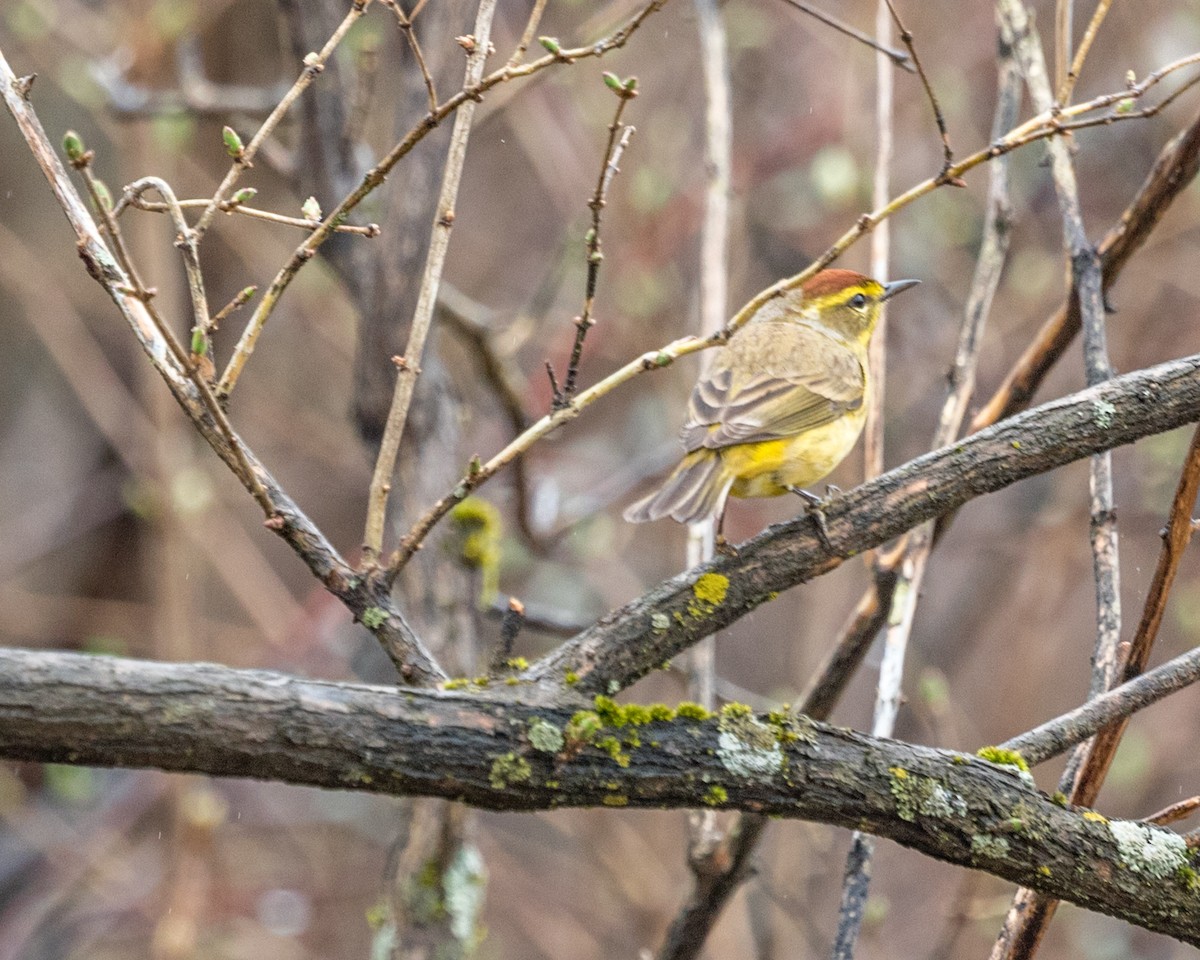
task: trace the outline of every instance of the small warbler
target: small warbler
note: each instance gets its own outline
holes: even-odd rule
[[[870,383],[866,350],[885,301],[920,281],[902,280],[884,284],[853,271],[828,268],[797,288],[764,304],[716,356],[693,390],[681,436],[687,455],[655,492],[627,508],[624,517],[634,523],[669,517],[681,523],[698,522],[723,513],[727,497],[768,497],[794,491],[816,506],[820,500],[802,489],[830,474],[852,449],[864,426]]]

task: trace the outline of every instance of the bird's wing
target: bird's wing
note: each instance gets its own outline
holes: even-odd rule
[[[740,345],[735,337],[694,388],[681,436],[687,451],[786,438],[827,424],[862,406],[865,390],[864,372],[860,361],[850,350],[808,330],[797,336],[794,328],[781,334],[777,350],[755,350],[751,341]],[[815,337],[822,337],[823,343],[814,342]],[[755,354],[761,355],[757,363],[753,359]],[[760,338],[766,333],[754,332]]]

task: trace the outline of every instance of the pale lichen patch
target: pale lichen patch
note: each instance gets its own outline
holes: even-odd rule
[[[1117,844],[1121,863],[1133,872],[1140,873],[1159,879],[1172,875],[1181,867],[1189,865],[1189,856],[1186,842],[1182,836],[1170,831],[1127,820],[1110,820],[1107,825]]]
[[[487,872],[482,856],[474,846],[464,844],[458,851],[444,875],[444,902],[446,911],[449,916],[451,932],[462,943],[474,945],[480,935],[478,920],[483,903],[487,879]]]
[[[718,739],[717,754],[723,766],[733,774],[744,778],[763,779],[776,775],[784,769],[785,758],[774,729],[751,716],[723,715]]]

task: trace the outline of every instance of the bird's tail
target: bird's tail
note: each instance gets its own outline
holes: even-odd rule
[[[715,515],[722,509],[734,479],[717,451],[701,449],[688,454],[656,491],[625,509],[624,518],[631,522],[644,522],[669,517],[681,523],[699,522]]]

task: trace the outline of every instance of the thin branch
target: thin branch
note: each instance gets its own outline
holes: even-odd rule
[[[320,227],[320,221],[288,216],[270,211],[249,207],[234,200],[227,200],[220,205],[221,212],[231,215],[235,214],[244,215],[249,218],[302,229],[310,233]],[[146,200],[140,197],[131,197],[127,195],[121,199],[130,206],[147,212],[164,213],[170,212],[169,204]],[[379,237],[382,231],[378,224],[363,225],[341,224],[335,228],[336,232],[357,235],[369,238]],[[210,199],[198,199],[178,200],[178,206],[183,209],[207,208]]]
[[[534,5],[518,43],[506,66],[510,68],[518,66],[523,60],[524,56],[536,33],[547,4],[548,0],[535,0]]]
[[[874,844],[861,830],[854,830],[845,863],[837,924],[831,951],[832,960],[853,960],[860,932],[871,878]],[[870,479],[884,470],[887,309],[884,305],[868,349],[868,362],[873,383],[869,398],[864,435],[864,479]],[[895,110],[893,72],[886,56],[876,55],[876,151],[872,202],[877,207],[884,205],[891,193],[890,176],[894,150]],[[891,630],[887,631],[876,691],[872,733],[879,736],[891,736],[900,698],[907,635]],[[922,79],[924,74],[916,58],[911,36],[901,23],[889,0],[876,0],[876,36],[885,43],[891,40],[892,21],[896,24]],[[871,275],[882,282],[890,276],[890,221],[884,221],[871,235]]]
[[[217,426],[234,461],[234,472],[248,488],[268,518],[275,516],[275,506],[261,480],[251,466],[248,452],[236,435],[226,413],[213,394],[203,363],[211,350],[209,340],[212,323],[208,310],[196,243],[170,186],[160,178],[146,177],[125,187],[124,196],[137,197],[151,188],[162,196],[177,229],[176,244],[183,257],[193,311],[193,322],[190,355],[182,365],[182,370],[190,379],[206,411]],[[155,311],[150,310],[174,354],[181,350],[171,329]]]
[[[1099,0],[1067,74],[1057,88],[1056,101],[1063,105],[1069,103],[1075,86],[1093,42],[1112,4],[1112,0]]]
[[[404,36],[418,66],[427,92],[430,115],[437,111],[438,105],[438,99],[433,78],[427,65],[416,34],[412,21],[404,12],[398,0],[379,0],[382,4],[392,10],[397,20],[398,26]]]
[[[897,28],[901,40],[907,49],[912,62],[921,81],[932,110],[943,146],[943,172],[947,171],[953,163],[953,153],[950,143],[947,124],[936,95],[917,54],[912,33],[905,27],[891,0],[885,0],[887,8]]]
[[[525,810],[607,805],[656,808],[696,806],[722,787],[721,805],[844,826],[854,824],[939,859],[1022,883],[1188,942],[1200,942],[1200,901],[1175,872],[1191,858],[1179,834],[1130,821],[1103,821],[1060,806],[1005,768],[968,755],[875,738],[808,720],[775,730],[767,721],[747,716],[741,737],[727,719],[652,721],[623,766],[602,748],[585,741],[548,753],[531,745],[528,731],[540,724],[566,731],[575,709],[536,707],[515,699],[406,690],[403,696],[382,688],[302,680],[268,672],[57,653],[0,650],[0,756],[13,760],[166,768],[398,795],[440,796],[487,808]],[[750,776],[737,763],[760,762],[755,750],[764,755],[762,771]],[[752,748],[750,738],[760,728],[770,740]],[[403,750],[380,749],[380,744],[403,744]],[[1144,843],[1155,856],[1138,858]]]
[[[1070,69],[1073,34],[1074,0],[1056,0],[1054,37],[1055,41],[1055,89],[1066,89]],[[1066,102],[1059,98],[1058,103]]]
[[[1084,337],[1084,360],[1087,382],[1092,386],[1110,379],[1113,373],[1107,351],[1101,265],[1097,251],[1087,240],[1070,149],[1064,138],[1052,138],[1048,143],[1051,172],[1063,224],[1063,240],[1071,265],[1072,287],[1077,293]],[[1090,464],[1090,538],[1096,594],[1097,624],[1089,696],[1094,697],[1115,685],[1121,626],[1118,536],[1113,496],[1111,452],[1093,454]],[[1056,109],[1038,35],[1021,0],[997,0],[996,11],[1003,38],[1014,47],[1033,103],[1038,110]],[[1032,956],[1056,907],[1027,886],[1017,892],[992,953],[993,960]],[[1070,789],[1072,803],[1091,804],[1102,776],[1085,786],[1081,773],[1102,761],[1083,746],[1074,753],[1060,781],[1060,790]],[[1060,66],[1063,87],[1069,53],[1070,9],[1060,4]]]
[[[1200,796],[1194,796],[1169,805],[1153,814],[1147,817],[1143,818],[1143,822],[1164,826],[1189,818],[1200,808]]]
[[[458,193],[476,102],[470,100],[456,115],[436,208],[427,257],[404,356],[397,359],[398,373],[395,389],[370,485],[367,514],[363,538],[363,563],[368,566],[377,562],[381,554],[387,504],[397,457],[437,300],[438,289],[449,245]],[[490,33],[497,0],[480,0],[473,36],[464,39],[469,48],[464,83],[465,88],[472,88],[480,82],[490,46]]]
[[[837,31],[867,46],[891,60],[895,65],[913,73],[913,66],[905,53],[889,47],[840,20],[802,0],[783,0],[787,4],[816,19]]]
[[[888,309],[886,303],[881,307],[877,328],[868,347],[868,365],[872,382],[863,434],[863,468],[864,480],[876,476],[884,470],[884,436],[886,393],[886,354]],[[872,203],[877,208],[884,206],[891,194],[891,165],[894,148],[894,77],[883,55],[875,57],[876,75],[876,152],[874,168]],[[890,276],[890,221],[885,220],[872,232],[870,253],[871,275],[882,282]],[[876,1],[876,30],[879,37],[889,41],[891,33],[891,21],[881,0]]]
[[[144,177],[127,186],[124,193],[131,198],[136,198],[147,190],[155,190],[162,198],[177,230],[176,245],[181,253],[184,263],[193,315],[192,337],[194,342],[197,335],[207,338],[210,320],[202,272],[200,266],[196,240],[189,229],[173,190],[163,179],[155,177]]]
[[[202,239],[222,204],[227,200],[242,172],[250,167],[261,145],[272,133],[294,103],[323,70],[328,60],[350,29],[362,15],[372,0],[352,0],[350,10],[319,52],[309,53],[305,58],[303,68],[296,80],[249,141],[234,157],[234,161],[192,230],[194,241],[198,244]]]
[[[438,320],[470,346],[469,355],[479,366],[485,382],[497,398],[512,436],[519,436],[529,423],[522,397],[525,385],[519,369],[499,347],[497,341],[501,331],[493,330],[487,321],[481,318],[484,308],[446,282],[440,286],[438,305]],[[533,549],[540,552],[545,549],[545,540],[534,527],[530,511],[531,487],[526,459],[519,456],[513,463],[512,480],[515,502],[515,519],[521,534]]]
[[[1002,743],[1001,748],[1019,753],[1031,765],[1037,765],[1063,753],[1114,724],[1120,724],[1133,714],[1160,701],[1171,694],[1200,682],[1200,648],[1193,649],[1100,695],[1071,711]]]
[[[414,126],[362,179],[359,185],[326,216],[321,225],[293,254],[272,281],[238,343],[217,387],[218,396],[224,398],[231,394],[266,322],[283,294],[301,268],[356,207],[385,180],[392,168],[447,117],[467,102],[478,102],[484,93],[501,83],[533,75],[553,66],[572,63],[582,58],[599,57],[624,46],[647,18],[664,6],[667,0],[651,0],[615,32],[588,46],[566,49],[554,38],[542,38],[543,45],[554,52],[528,64],[502,68],[457,92]],[[409,17],[415,20],[420,4]]]
[[[562,388],[553,392],[552,409],[559,410],[567,406],[577,390],[578,372],[585,340],[589,330],[596,323],[593,314],[600,268],[603,261],[601,234],[602,211],[606,205],[609,188],[619,169],[620,160],[635,131],[634,127],[622,124],[622,117],[628,103],[637,95],[636,78],[621,79],[608,72],[605,76],[605,82],[616,94],[618,101],[613,119],[608,128],[609,133],[595,190],[588,203],[591,214],[591,226],[585,237],[586,263],[585,297],[582,312],[574,321],[576,331]]]
[[[729,198],[732,158],[732,100],[727,35],[717,0],[694,0],[705,98],[704,149],[705,190],[699,266],[700,300],[698,332],[701,337],[718,331],[726,320],[728,280]],[[694,890],[704,887],[706,878],[728,865],[723,856],[728,842],[728,817],[721,817],[714,809],[692,811],[688,816],[687,862]],[[691,650],[686,665],[689,698],[710,710],[715,709],[718,695],[716,659],[716,634],[704,638]],[[712,558],[715,546],[715,522],[711,519],[688,525],[683,564],[689,569]],[[705,370],[712,354],[701,354],[701,369]],[[660,960],[669,960],[673,955],[663,953]]]

